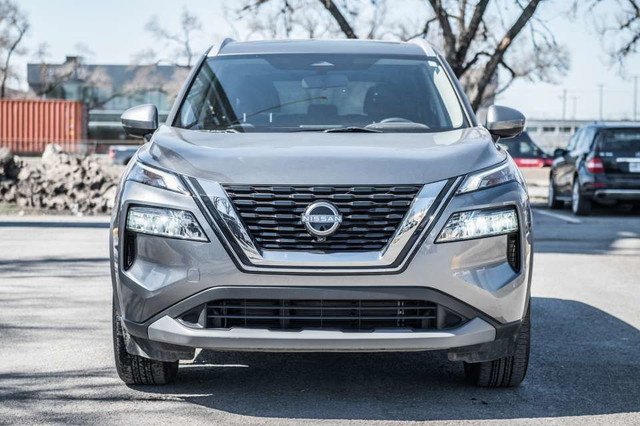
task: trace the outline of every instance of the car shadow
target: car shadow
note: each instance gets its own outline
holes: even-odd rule
[[[504,419],[577,416],[633,412],[640,411],[640,365],[637,356],[640,340],[640,330],[609,314],[586,304],[574,301],[549,298],[532,298],[532,348],[530,368],[523,386],[511,389],[481,389],[465,384],[462,364],[449,362],[445,353],[323,353],[301,354],[269,353],[226,353],[202,351],[192,364],[182,365],[177,384],[160,388],[133,387],[141,391],[176,396],[185,401],[205,407],[248,416],[293,419],[399,420],[404,421]]]
[[[626,218],[640,217],[640,211],[634,209],[630,203],[620,203],[609,206],[596,203],[592,203],[592,209],[590,215],[585,217],[579,217],[574,215],[571,210],[570,205],[567,203],[562,209],[556,210],[550,210],[548,207],[546,202],[537,202],[531,202],[531,208],[546,209],[552,212],[556,212],[579,219],[593,217],[597,218],[600,217],[604,218],[611,217],[613,218],[618,217]]]
[[[576,217],[570,211],[550,210],[545,206],[533,205],[533,227],[535,254],[550,253],[601,255],[613,255],[636,256],[640,255],[640,222],[638,213],[613,209],[601,209],[594,211],[593,215]]]
[[[111,224],[107,221],[79,221],[75,222],[51,220],[46,219],[18,221],[0,219],[0,227],[21,228],[73,228],[77,229],[82,228],[99,228],[108,229]]]

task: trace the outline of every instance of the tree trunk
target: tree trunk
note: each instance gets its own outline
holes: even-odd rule
[[[496,47],[494,52],[485,66],[479,81],[477,85],[475,93],[471,102],[471,106],[475,112],[481,106],[485,91],[491,80],[497,71],[498,65],[502,62],[505,53],[515,38],[524,27],[533,15],[540,1],[541,0],[531,0],[523,10],[519,18],[507,32],[500,41]]]

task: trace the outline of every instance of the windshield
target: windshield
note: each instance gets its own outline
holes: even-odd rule
[[[452,84],[445,71],[436,58],[407,56],[338,55],[316,54],[267,54],[259,55],[218,56],[205,61],[184,99],[173,126],[188,129],[210,131],[273,132],[350,130],[397,132],[434,132],[468,127],[463,110]]]

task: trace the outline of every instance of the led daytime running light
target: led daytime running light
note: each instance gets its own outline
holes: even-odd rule
[[[475,210],[471,211],[454,213],[449,219],[435,242],[445,242],[458,241],[499,235],[511,233],[518,231],[518,219],[515,209],[501,210]]]

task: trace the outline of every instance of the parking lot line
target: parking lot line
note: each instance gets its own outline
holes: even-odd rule
[[[533,210],[543,215],[551,217],[568,222],[574,224],[578,224],[582,223],[581,220],[574,217],[567,216],[563,214],[559,213],[556,213],[536,208],[533,209]]]

